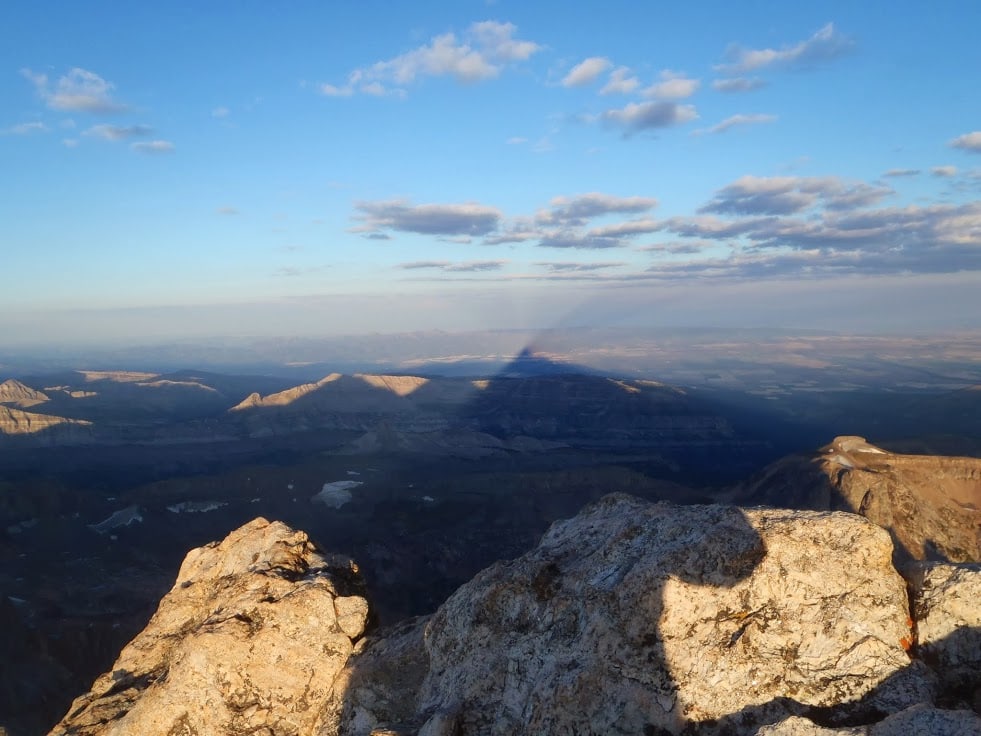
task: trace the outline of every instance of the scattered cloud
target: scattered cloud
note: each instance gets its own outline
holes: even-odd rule
[[[481,272],[496,271],[501,269],[509,262],[506,260],[491,260],[487,261],[452,262],[444,261],[420,261],[398,264],[396,268],[407,270],[434,269],[449,273]]]
[[[714,90],[724,93],[741,93],[748,92],[759,89],[766,86],[766,82],[758,78],[734,77],[736,78],[718,79],[713,81],[712,86]]]
[[[640,219],[596,227],[589,230],[588,235],[595,237],[620,237],[651,233],[660,229],[660,223],[652,219]]]
[[[154,140],[152,141],[132,143],[131,148],[136,152],[148,154],[162,154],[174,152],[175,147],[172,142],[165,140]]]
[[[957,167],[952,165],[946,165],[942,166],[931,167],[931,172],[933,176],[941,178],[950,178],[956,176],[958,172]]]
[[[477,203],[412,205],[406,200],[398,200],[356,202],[355,207],[361,213],[354,217],[363,223],[352,230],[356,232],[373,232],[388,230],[436,235],[472,235],[477,236],[489,234],[496,229],[503,215],[500,210]]]
[[[693,105],[680,105],[676,103],[667,101],[651,101],[642,103],[629,103],[623,108],[608,110],[601,114],[600,118],[603,122],[622,129],[625,133],[629,134],[655,128],[662,128],[685,123],[699,118]]]
[[[707,129],[698,132],[706,132],[712,134],[724,133],[732,128],[769,123],[777,121],[777,116],[769,114],[736,114],[729,117],[717,124]]]
[[[46,74],[38,73],[26,68],[21,70],[21,74],[33,84],[37,93],[50,109],[65,111],[76,111],[97,114],[111,114],[127,111],[127,106],[113,99],[114,85],[93,72],[77,67],[71,69],[52,85]]]
[[[120,141],[135,137],[145,136],[153,132],[151,127],[144,125],[120,126],[105,124],[99,124],[91,127],[83,132],[82,135],[100,138],[104,140],[113,141]]]
[[[506,140],[506,145],[519,145],[527,143],[528,139],[524,137],[515,136],[510,138]]]
[[[981,131],[975,131],[960,136],[949,142],[950,146],[956,148],[977,153],[981,153]]]
[[[622,241],[618,238],[613,237],[595,236],[574,231],[565,231],[561,230],[542,234],[539,238],[537,245],[541,247],[581,249],[602,249],[617,248],[623,245]]]
[[[656,243],[635,249],[642,252],[664,253],[675,255],[690,255],[699,253],[707,248],[716,246],[718,244],[711,241],[704,240],[702,241],[676,241],[661,243]]]
[[[761,49],[747,49],[733,44],[725,54],[726,62],[715,67],[717,71],[729,74],[742,74],[766,68],[807,68],[822,62],[834,60],[850,52],[855,46],[853,41],[836,30],[833,23],[828,23],[809,38],[796,44],[778,49],[769,48]]]
[[[918,175],[922,172],[918,169],[891,169],[883,173],[883,177],[895,178],[904,177],[909,177]]]
[[[622,197],[595,192],[569,197],[559,196],[550,200],[550,209],[541,211],[537,214],[536,221],[543,224],[582,225],[589,219],[610,214],[635,213],[646,212],[656,207],[658,203],[656,198],[636,196]]]
[[[211,110],[211,117],[221,119],[229,116],[231,111],[227,107],[219,106]]]
[[[37,121],[16,124],[5,129],[0,130],[0,135],[30,135],[36,133],[48,132],[49,128],[43,122]]]
[[[73,148],[77,147],[78,143],[78,139],[72,138],[63,138],[61,142],[64,146],[69,148]]]
[[[517,28],[513,24],[494,21],[484,21],[471,24],[460,40],[453,32],[433,37],[429,43],[396,57],[353,70],[343,85],[322,84],[318,87],[322,94],[335,97],[346,97],[358,93],[376,96],[405,96],[405,87],[424,77],[451,77],[459,82],[467,84],[497,77],[508,64],[527,60],[541,48],[537,43],[514,38]]]
[[[569,262],[536,262],[534,265],[546,268],[550,273],[590,272],[619,267],[626,264],[623,262],[595,262],[591,263]]]
[[[392,236],[386,233],[374,232],[372,233],[367,233],[364,237],[371,240],[382,241],[386,241],[393,240]]]
[[[216,209],[216,213],[221,215],[230,216],[238,215],[240,212],[236,207],[232,206],[221,206]]]
[[[645,89],[642,93],[645,97],[661,99],[681,99],[689,97],[695,93],[701,84],[700,80],[687,77],[683,74],[664,69],[660,75],[661,81],[656,83]]]
[[[704,213],[754,215],[781,215],[797,213],[819,204],[830,209],[851,209],[875,204],[894,192],[890,188],[866,184],[862,182],[847,182],[837,177],[765,177],[745,176],[720,190],[713,199],[698,211]]]
[[[640,83],[637,77],[631,75],[631,70],[627,67],[621,66],[611,72],[607,82],[600,90],[601,95],[621,94],[624,95],[633,93],[639,87]]]
[[[589,57],[573,67],[561,81],[562,86],[569,87],[578,87],[587,85],[593,83],[605,72],[612,67],[612,63],[608,58],[602,57]]]
[[[844,273],[890,274],[901,273],[946,273],[964,270],[981,270],[981,201],[961,205],[912,206],[850,211],[827,210],[806,218],[777,216],[748,218],[727,221],[708,221],[706,217],[672,218],[665,223],[666,230],[685,237],[693,236],[726,242],[740,235],[748,245],[728,244],[730,255],[726,258],[657,265],[653,268],[663,276],[693,275],[756,278],[768,276],[817,276]]]

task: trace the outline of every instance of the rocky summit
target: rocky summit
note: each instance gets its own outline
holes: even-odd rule
[[[174,586],[149,624],[53,730],[58,736],[104,734],[333,736],[337,734],[687,734],[981,734],[981,613],[977,604],[981,569],[971,565],[923,563],[907,581],[893,567],[893,544],[887,532],[859,514],[707,505],[682,507],[614,494],[551,526],[537,547],[516,560],[494,564],[463,586],[430,617],[410,620],[386,630],[370,631],[368,607],[354,563],[322,552],[303,533],[258,518],[217,543],[189,552]]]

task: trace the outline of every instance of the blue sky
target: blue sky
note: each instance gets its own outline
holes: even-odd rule
[[[412,2],[4,3],[0,12],[0,262],[5,273],[0,294],[0,341],[15,343],[127,341],[204,335],[329,334],[401,330],[546,327],[567,324],[789,326],[866,330],[935,330],[981,327],[981,102],[975,88],[981,66],[981,6],[976,3],[764,3]]]

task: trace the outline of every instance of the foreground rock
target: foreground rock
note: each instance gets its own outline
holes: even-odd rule
[[[309,735],[317,726],[324,705],[332,697],[332,684],[364,631],[368,610],[356,569],[348,559],[331,559],[317,551],[304,533],[258,518],[221,541],[189,552],[173,587],[144,631],[125,648],[111,670],[97,679],[89,693],[77,699],[53,734],[77,735],[232,734]]]
[[[757,736],[977,736],[981,731],[981,720],[976,713],[965,710],[944,710],[920,704],[893,715],[874,725],[845,728],[827,728],[820,726],[805,718],[792,717],[772,726],[766,726],[757,731]]]
[[[896,543],[899,562],[910,559],[941,559],[952,562],[981,562],[981,458],[894,454],[874,446],[861,437],[841,436],[813,455],[791,456],[775,463],[735,490],[732,501],[741,504],[766,504],[780,507],[843,510],[861,514],[890,531]]]
[[[954,565],[939,563],[921,563],[914,568],[910,576],[914,616],[917,626],[919,655],[940,675],[945,704],[957,708],[973,708],[981,713],[981,565]]]
[[[333,736],[458,736],[505,734],[847,734],[866,736],[978,733],[977,697],[979,569],[975,566],[923,565],[911,584],[916,622],[911,620],[907,584],[893,568],[890,535],[861,516],[846,513],[657,504],[614,494],[553,525],[536,548],[516,560],[494,564],[463,586],[430,618],[409,620],[386,632],[362,637],[368,610],[350,561],[326,559],[302,533],[258,518],[221,542],[189,553],[174,587],[145,631],[126,647],[115,665],[76,703],[54,734]]]

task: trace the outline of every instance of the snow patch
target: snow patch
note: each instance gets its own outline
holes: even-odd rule
[[[167,506],[167,510],[173,513],[204,513],[212,511],[228,505],[227,502],[219,502],[209,501],[199,502],[187,501],[173,505]]]
[[[110,530],[130,525],[134,523],[141,523],[143,519],[138,506],[134,505],[120,510],[114,513],[104,520],[96,524],[89,524],[88,527],[99,534],[104,534]]]
[[[317,502],[322,503],[328,507],[338,509],[353,499],[350,490],[364,484],[359,481],[344,480],[342,481],[329,482],[324,484],[322,490],[311,498],[311,502]]]

